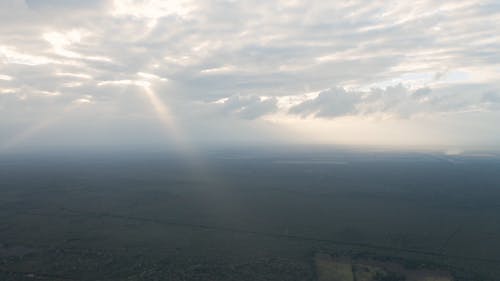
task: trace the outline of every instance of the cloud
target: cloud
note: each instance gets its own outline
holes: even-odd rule
[[[102,0],[47,0],[25,0],[26,4],[29,8],[39,10],[39,9],[44,10],[48,10],[48,9],[52,10],[73,9],[94,9],[97,7],[104,5],[108,1]],[[8,0],[6,1],[12,1]]]
[[[205,118],[215,118],[221,126],[232,127],[242,118],[261,125],[260,119],[273,115],[299,116],[324,120],[347,116],[381,116],[380,125],[388,117],[412,119],[429,115],[491,112],[500,110],[498,104],[500,61],[500,39],[495,28],[499,19],[500,9],[494,0],[450,1],[421,1],[409,3],[398,1],[370,2],[357,0],[348,2],[322,1],[224,1],[214,0],[192,1],[129,0],[125,1],[4,0],[0,4],[0,100],[2,127],[11,127],[23,120],[47,117],[79,101],[92,101],[85,104],[88,115],[113,120],[134,117],[138,120],[150,120],[152,115],[137,84],[148,83],[162,101],[169,104],[178,119],[189,120],[191,130],[202,129]],[[130,81],[127,85],[109,85],[111,81]],[[312,92],[320,92],[317,96],[306,96]],[[206,112],[217,113],[207,117]]]
[[[224,99],[217,102],[213,103],[217,108],[218,112],[223,112],[221,113],[237,116],[238,118],[249,119],[254,119],[277,111],[277,101],[275,98],[271,98],[263,99],[258,97],[252,96],[248,96],[234,95]]]
[[[293,114],[297,114],[303,116],[307,116],[312,115],[318,117],[323,117],[330,118],[354,114],[356,113],[356,106],[361,98],[357,92],[351,93],[342,88],[335,88],[320,92],[316,98],[309,100],[307,100],[291,108],[289,112]]]
[[[486,91],[474,85],[469,85],[471,89],[463,93],[445,88],[433,90],[427,87],[412,90],[399,83],[398,85],[385,88],[373,88],[367,91],[347,90],[343,88],[335,88],[322,91],[315,97],[304,101],[291,107],[287,112],[305,117],[311,116],[321,118],[333,118],[345,116],[361,116],[384,115],[385,117],[408,118],[419,115],[459,113],[470,111],[497,111],[500,104],[500,96],[498,87],[493,91]]]

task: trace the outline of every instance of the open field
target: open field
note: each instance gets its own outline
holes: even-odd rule
[[[403,280],[414,281],[452,281],[453,279],[450,273],[444,270],[421,268],[409,268],[399,263],[391,261],[378,261],[370,259],[352,259],[351,257],[339,256],[336,257],[329,254],[321,253],[315,253],[314,258],[316,273],[318,281],[399,281]]]

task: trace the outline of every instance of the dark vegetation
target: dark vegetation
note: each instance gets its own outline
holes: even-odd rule
[[[387,273],[376,273],[374,280],[377,281],[404,281],[406,280],[405,276],[402,275],[397,273],[391,272]]]
[[[457,280],[497,280],[500,273],[500,226],[497,221],[500,208],[500,162],[498,157],[472,157],[417,153],[387,153],[309,150],[293,152],[261,151],[214,152],[203,157],[204,161],[185,161],[168,154],[140,155],[70,155],[30,157],[10,155],[0,157],[0,280],[153,280],[314,280],[315,274],[311,264],[311,256],[319,250],[331,253],[398,262],[408,268],[438,268],[453,271]],[[379,280],[402,280],[387,274]]]

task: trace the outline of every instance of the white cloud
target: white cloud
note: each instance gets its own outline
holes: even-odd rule
[[[0,46],[0,59],[6,64],[20,64],[32,66],[37,65],[47,64],[57,62],[47,57],[27,54],[18,51],[13,48],[5,46]]]
[[[107,62],[111,62],[110,58],[99,56],[86,56],[82,54],[69,50],[71,46],[76,44],[80,44],[82,40],[88,32],[77,30],[72,30],[66,33],[50,32],[43,34],[43,38],[51,44],[53,48],[55,54],[59,55],[63,57],[77,59],[84,59],[98,61]]]
[[[205,74],[218,74],[229,73],[236,69],[232,66],[220,66],[222,67],[209,68],[201,70],[200,73]]]
[[[0,80],[10,81],[14,78],[10,77],[12,76],[0,74]]]
[[[137,75],[143,78],[151,80],[167,81],[167,79],[154,74],[142,72],[138,72]]]
[[[253,96],[248,96],[235,95],[216,101],[212,103],[216,108],[218,112],[220,112],[231,115],[236,116],[239,118],[248,119],[253,119],[269,114],[276,112],[278,109],[277,104],[277,100],[274,98],[264,98]]]
[[[133,16],[139,18],[155,19],[171,15],[186,16],[192,10],[193,6],[190,1],[180,0],[169,0],[165,1],[155,0],[144,0],[140,1],[134,0],[114,0],[113,2],[112,15],[117,16]]]
[[[64,76],[76,78],[85,79],[92,79],[92,76],[87,74],[81,73],[75,73],[63,72],[59,72],[55,74],[58,76]]]

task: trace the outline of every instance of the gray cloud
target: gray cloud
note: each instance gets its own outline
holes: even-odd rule
[[[336,88],[328,90],[319,93],[318,97],[311,100],[305,101],[291,108],[289,113],[305,116],[313,115],[319,117],[335,117],[355,114],[357,110],[356,106],[361,100],[359,93],[350,93],[342,88]]]
[[[97,0],[84,0],[86,1],[78,0],[26,0],[26,5],[33,9],[52,9],[50,10],[59,9],[71,9],[94,8],[103,4],[109,1]]]
[[[316,98],[310,99],[302,102],[292,107],[288,113],[300,115],[304,117],[311,116],[325,118],[332,118],[346,116],[386,114],[398,118],[407,118],[422,114],[432,114],[455,113],[470,111],[493,111],[497,110],[500,103],[499,89],[486,91],[475,85],[469,85],[470,90],[461,93],[456,90],[445,89],[432,90],[429,88],[420,88],[415,90],[411,90],[400,84],[383,89],[375,88],[365,91],[349,91],[342,88],[334,88],[320,92]]]

